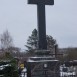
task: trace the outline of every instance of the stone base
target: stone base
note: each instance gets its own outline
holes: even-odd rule
[[[35,51],[36,56],[34,57],[30,57],[27,62],[27,77],[60,77],[60,75],[59,68],[60,64],[59,60],[55,60],[55,58],[54,58],[50,55],[50,51],[48,50],[39,50]]]
[[[59,69],[60,63],[58,60],[35,60],[37,61],[33,60],[29,60],[27,63],[27,77],[60,77],[60,73]]]
[[[44,55],[50,55],[50,50],[36,50],[35,53],[37,56],[44,56],[42,55],[46,56]]]
[[[37,50],[34,52],[38,53],[36,52],[44,53],[48,53],[49,52],[50,54],[50,50]]]
[[[35,52],[35,56],[34,57],[30,57],[29,60],[35,60],[33,61],[40,60],[51,60],[55,59],[55,57],[51,55],[50,50],[36,50]]]

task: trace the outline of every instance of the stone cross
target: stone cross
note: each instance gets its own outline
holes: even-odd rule
[[[46,34],[46,28],[45,15],[45,5],[54,5],[54,0],[28,0],[28,4],[37,4],[37,9],[38,23],[38,49],[41,50],[43,49],[44,50],[48,49],[47,48]]]

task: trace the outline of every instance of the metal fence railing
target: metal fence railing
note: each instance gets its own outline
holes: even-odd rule
[[[36,75],[38,74],[32,74],[32,77],[73,77],[77,77],[77,76],[75,71],[69,71],[67,66],[67,69],[66,67],[62,67],[61,66],[60,71],[44,71],[36,72],[40,74]],[[27,77],[27,72],[21,72],[21,76],[19,77]],[[39,75],[40,76],[38,76],[38,75]],[[57,75],[58,75],[59,76],[57,76]]]
[[[61,72],[60,77],[77,77],[77,75],[73,75],[73,73],[69,74],[70,73],[62,73]],[[50,75],[44,75],[46,74],[42,75],[37,76],[37,75],[31,77],[57,77],[56,73],[55,72],[52,76]],[[27,77],[27,73],[23,72],[23,74],[22,72],[20,77]]]

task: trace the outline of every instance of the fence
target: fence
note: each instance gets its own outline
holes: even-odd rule
[[[57,77],[58,74],[59,77],[77,77],[77,75],[76,75],[76,70],[75,67],[66,67],[62,65],[62,66],[60,66],[60,71],[59,72],[55,70],[55,71],[51,71],[51,70],[43,70],[43,71],[40,71],[38,72],[39,73],[39,76],[35,74],[35,75],[32,76],[32,77],[39,77],[40,76],[40,77]],[[27,77],[27,73],[26,72],[23,72],[21,73],[21,77]],[[36,71],[37,72],[37,71]]]

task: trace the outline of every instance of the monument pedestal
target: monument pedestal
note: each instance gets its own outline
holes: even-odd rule
[[[60,64],[59,60],[55,60],[51,55],[50,57],[50,51],[46,50],[37,50],[36,52],[35,50],[36,56],[34,57],[30,57],[28,61],[27,62],[27,77],[60,77],[60,73],[59,68]]]
[[[52,59],[54,58],[50,55],[50,51],[47,50],[47,45],[46,34],[46,24],[45,20],[46,22],[45,17],[45,5],[54,5],[54,0],[28,0],[28,3],[31,4],[37,4],[37,9],[38,23],[38,49],[40,50],[35,51],[36,56],[34,57],[30,57],[28,61],[27,62],[27,77],[59,77],[60,76],[59,72],[60,74],[59,69],[59,64],[60,64],[58,60]],[[46,50],[44,50],[45,48]]]

